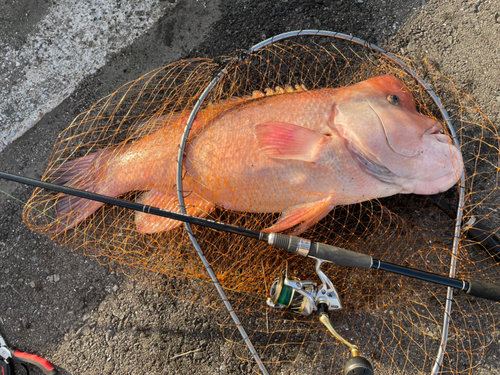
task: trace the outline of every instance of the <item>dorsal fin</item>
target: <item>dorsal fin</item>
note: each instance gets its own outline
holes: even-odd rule
[[[197,119],[202,124],[206,124],[217,118],[224,113],[235,109],[240,106],[245,105],[245,102],[250,102],[270,96],[274,96],[289,93],[297,93],[307,91],[309,90],[303,84],[299,85],[297,84],[294,89],[292,86],[288,85],[283,88],[278,85],[274,90],[269,88],[265,89],[265,93],[258,90],[253,91],[251,95],[246,95],[242,97],[232,97],[216,102],[209,102],[203,110],[199,112]]]
[[[301,92],[308,91],[308,90],[304,84],[298,84],[293,87],[287,84],[284,88],[280,86],[276,86],[275,89],[269,88],[264,89],[264,92],[259,90],[254,90],[251,95],[246,95],[242,97],[231,97],[215,103],[210,101],[205,108],[208,109],[212,109],[215,107],[220,107],[225,105],[229,105],[237,103],[241,103],[243,101],[258,99],[270,96],[280,95],[280,94]]]
[[[265,94],[260,91],[254,91],[253,98],[256,93],[258,93],[258,97],[270,96],[283,94],[286,93],[291,93],[308,91],[304,84],[298,85],[298,83],[295,87],[295,88],[289,85],[287,85],[283,88],[279,86],[277,86],[274,90],[270,88],[266,88],[265,90]]]

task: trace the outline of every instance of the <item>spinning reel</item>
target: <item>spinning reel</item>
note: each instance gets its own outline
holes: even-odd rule
[[[365,358],[360,356],[358,347],[350,343],[339,334],[335,330],[331,324],[328,313],[330,311],[342,309],[342,304],[339,296],[333,284],[321,269],[323,260],[316,259],[316,263],[315,270],[322,284],[319,287],[316,282],[306,280],[302,281],[294,277],[288,277],[283,272],[273,283],[270,290],[270,298],[267,299],[267,303],[270,307],[289,310],[301,315],[310,315],[317,310],[320,316],[319,320],[330,332],[333,336],[350,348],[351,352],[351,358],[347,360],[344,366],[344,373],[347,375],[373,375],[373,370],[369,361]]]

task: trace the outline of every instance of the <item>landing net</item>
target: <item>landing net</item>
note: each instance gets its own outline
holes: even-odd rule
[[[228,71],[213,88],[201,109],[207,118],[215,118],[235,104],[245,105],[251,96],[280,95],[281,91],[342,87],[379,75],[391,74],[402,80],[410,90],[422,114],[444,121],[441,113],[426,91],[403,68],[364,46],[330,38],[304,37],[267,45],[241,59],[242,51],[215,59],[193,59],[176,62],[151,72],[125,85],[78,116],[58,138],[42,180],[51,182],[59,178],[58,171],[63,164],[101,150],[113,150],[103,153],[100,174],[115,155],[164,127],[172,145],[180,144],[184,124],[200,94],[224,66]],[[340,374],[350,352],[327,332],[315,316],[304,317],[272,310],[265,303],[272,281],[283,271],[304,280],[318,281],[314,271],[314,262],[270,247],[257,241],[192,225],[193,232],[265,366],[272,373],[309,374]],[[136,230],[135,213],[118,207],[104,206],[74,228],[58,232],[56,205],[63,195],[37,188],[24,210],[24,220],[28,226],[73,250],[82,251],[102,263],[142,278],[154,273],[168,276],[162,288],[176,297],[204,304],[213,314],[227,340],[235,343],[235,354],[244,361],[254,361],[213,286],[183,227],[160,233],[144,234]],[[331,315],[332,324],[345,338],[359,346],[361,354],[370,360],[378,373],[389,374],[429,373],[434,365],[441,341],[446,294],[446,288],[382,272],[355,270],[329,265],[323,267],[342,297],[345,309]],[[443,275],[449,275],[455,221],[424,196],[399,195],[352,205],[335,207],[328,216],[300,236],[368,254],[377,259]],[[493,235],[500,227],[498,182],[499,160],[499,138],[496,128],[470,97],[426,61],[412,61],[400,58],[427,82],[445,105],[458,138],[465,166],[465,185],[464,224],[472,219],[483,223]],[[441,369],[442,374],[470,374],[479,366],[489,346],[495,341],[499,310],[498,304],[455,293],[451,308],[447,345]],[[499,265],[492,256],[463,235],[459,239],[456,274],[458,278],[500,283]],[[252,213],[227,210],[217,206],[213,211],[200,204],[208,218],[254,230],[261,230],[275,223],[280,213]],[[177,163],[177,147],[174,151],[148,168],[166,168]],[[441,196],[453,209],[457,207],[459,191],[457,185]],[[119,195],[123,200],[145,200],[144,192],[134,190]],[[89,179],[83,175],[72,187],[89,189]],[[161,188],[165,181],[153,181],[146,190]],[[192,144],[203,129],[193,129],[189,139]],[[186,279],[193,287],[178,287],[178,278]],[[185,198],[190,194],[189,185],[183,187]],[[109,184],[120,184],[119,178],[107,180]],[[184,182],[192,178],[185,172]],[[260,180],[249,181],[257,187]],[[208,161],[192,160],[196,164]]]

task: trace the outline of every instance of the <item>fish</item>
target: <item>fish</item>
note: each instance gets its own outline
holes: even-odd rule
[[[217,206],[230,210],[245,212],[280,213],[278,220],[263,231],[279,232],[291,229],[293,234],[299,234],[323,219],[335,206],[352,204],[398,194],[415,194],[430,195],[445,191],[457,183],[463,171],[463,160],[459,149],[444,132],[442,124],[437,120],[419,113],[410,91],[399,79],[391,75],[382,75],[342,88],[304,89],[282,89],[266,94],[257,92],[251,97],[228,100],[219,104],[211,104],[199,112],[194,122],[185,151],[183,189],[187,215],[202,217],[209,215]],[[139,140],[100,150],[61,164],[49,174],[54,183],[114,197],[133,191],[140,193],[136,202],[179,213],[176,182],[177,156],[180,141],[188,116],[187,112],[158,118],[147,126],[153,130]],[[103,203],[64,194],[56,203],[57,223],[55,231],[60,232],[76,226],[94,213]],[[148,234],[168,231],[181,226],[181,222],[136,211],[134,220],[138,232]]]

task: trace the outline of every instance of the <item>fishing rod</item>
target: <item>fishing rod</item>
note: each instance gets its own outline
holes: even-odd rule
[[[500,302],[500,287],[494,284],[477,281],[455,279],[390,263],[375,259],[368,255],[326,244],[315,242],[299,237],[273,233],[260,232],[210,220],[165,210],[151,206],[140,204],[85,191],[2,172],[0,172],[0,178],[83,198],[134,210],[171,219],[189,223],[260,240],[274,246],[300,255],[333,263],[339,266],[367,269],[378,269],[462,290],[472,296]]]
[[[353,375],[363,370],[365,375],[374,374],[369,361],[359,355],[358,347],[350,343],[339,335],[331,325],[328,315],[329,311],[342,309],[342,304],[339,296],[333,284],[320,268],[325,261],[340,266],[364,269],[378,269],[461,290],[472,296],[490,300],[500,302],[500,285],[478,281],[457,279],[381,261],[368,255],[326,244],[312,241],[301,237],[255,231],[207,219],[195,217],[133,202],[126,201],[119,199],[11,174],[0,172],[0,178],[58,192],[159,216],[259,240],[274,246],[302,256],[316,259],[316,272],[321,282],[321,286],[312,281],[302,280],[282,274],[273,282],[267,304],[272,307],[282,309],[287,309],[302,315],[309,315],[316,311],[320,314],[320,320],[335,337],[349,347],[351,351],[351,358],[345,363],[344,372],[349,375]]]

